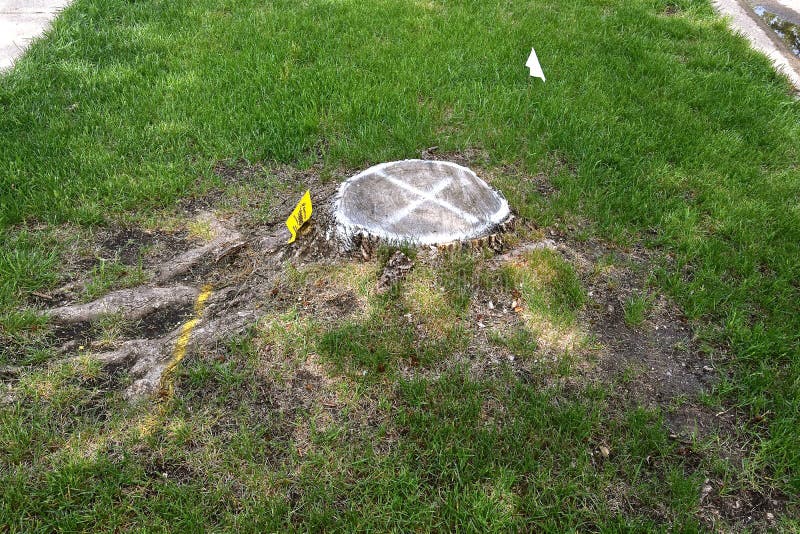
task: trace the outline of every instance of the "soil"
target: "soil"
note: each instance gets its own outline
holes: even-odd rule
[[[155,339],[163,336],[187,321],[193,316],[193,305],[178,305],[160,309],[148,315],[127,328],[125,333],[128,337],[133,338]]]
[[[215,192],[196,204],[181,204],[186,213],[212,222],[221,241],[209,249],[190,241],[187,230],[150,232],[125,227],[98,232],[96,246],[102,258],[117,258],[126,265],[143,264],[148,271],[162,272],[174,259],[202,249],[186,270],[156,280],[161,288],[181,284],[199,288],[210,284],[213,290],[200,317],[192,306],[164,299],[153,312],[127,325],[113,347],[96,356],[107,365],[110,387],[123,387],[131,399],[156,394],[182,326],[191,318],[198,319],[189,349],[198,358],[225,358],[224,341],[252,326],[268,311],[284,311],[300,302],[303,312],[332,323],[363,309],[364,301],[350,289],[334,286],[290,287],[286,280],[287,265],[324,267],[371,260],[378,244],[345,253],[330,239],[330,201],[338,183],[321,180],[319,168],[300,171],[284,166],[262,167],[239,162],[231,166],[218,164],[213,171],[226,183],[247,184],[268,174],[284,184],[295,184],[277,193],[256,189],[240,209],[216,208],[222,197]],[[502,289],[476,288],[467,316],[474,333],[468,349],[427,370],[414,362],[401,363],[400,374],[439,373],[446,366],[467,364],[478,376],[498,376],[508,365],[522,381],[555,381],[577,390],[594,381],[612,386],[613,401],[623,410],[636,405],[659,408],[688,470],[696,468],[703,453],[693,450],[693,443],[719,434],[732,445],[722,451],[733,462],[741,462],[751,448],[736,429],[748,421],[734,408],[717,412],[700,400],[712,388],[719,375],[714,359],[697,344],[691,325],[672,301],[647,284],[648,273],[658,258],[643,248],[623,249],[598,240],[581,241],[550,230],[543,240],[542,230],[523,223],[511,230],[513,247],[499,243],[503,253],[487,261],[492,269],[519,258],[526,251],[543,247],[556,251],[575,267],[590,298],[577,318],[583,334],[597,342],[582,350],[570,377],[542,377],[540,365],[553,365],[561,355],[557,348],[543,344],[535,359],[522,358],[489,339],[489,331],[511,331],[524,327],[516,295]],[[250,397],[248,405],[273,426],[276,439],[288,439],[296,413],[314,411],[333,422],[342,416],[336,385],[313,354],[301,362],[286,363],[266,346],[267,365],[241,393]],[[785,504],[783,496],[761,494],[749,490],[723,494],[723,480],[707,480],[701,498],[701,519],[712,528],[722,520],[734,526],[763,525],[767,513],[779,516]],[[98,331],[90,321],[54,326],[50,340],[67,358],[77,355],[80,347],[91,346]],[[284,220],[306,187],[311,190],[315,213],[294,244],[288,246]],[[623,309],[629,296],[647,292],[654,302],[642,325],[626,323]],[[67,287],[42,303],[52,307],[77,303],[74,288]],[[383,286],[401,282],[412,263],[406,258],[386,275]],[[195,391],[179,381],[177,393],[212,400],[219,384]],[[153,472],[181,479],[189,476],[161,461],[153,461]],[[363,406],[358,425],[375,425],[375,407]],[[437,263],[437,250],[420,251],[414,262]],[[458,157],[448,154],[448,160],[474,166],[475,155]],[[540,193],[550,195],[554,188],[541,176]],[[284,381],[271,380],[269,373],[280,368]],[[421,156],[438,157],[434,146]],[[611,269],[597,269],[610,259]]]
[[[646,280],[651,263],[650,254],[643,249],[626,251],[615,249],[595,240],[570,244],[566,238],[559,237],[555,240],[558,249],[575,258],[578,265],[595,265],[604,258],[613,258],[614,264],[628,267],[616,267],[597,276],[582,272],[590,300],[581,318],[603,347],[595,372],[601,376],[603,381],[618,383],[628,398],[646,406],[663,408],[671,433],[685,437],[695,436],[703,438],[725,426],[725,421],[719,419],[713,410],[696,404],[697,397],[710,390],[717,378],[712,358],[701,351],[695,340],[689,323],[674,303],[664,296],[647,287]],[[628,325],[623,317],[626,300],[637,294],[650,294],[653,301],[645,321],[639,326]],[[621,382],[621,375],[630,371],[635,372],[635,379]],[[691,403],[679,403],[682,398],[696,399]]]
[[[147,231],[131,228],[122,228],[122,229],[103,232],[99,246],[100,252],[99,257],[109,260],[117,259],[121,264],[133,266],[146,259],[150,265],[159,259],[169,251],[184,249],[187,245],[186,232],[171,233]]]
[[[207,211],[196,215],[197,225],[210,228],[211,235],[203,242],[187,240],[186,229],[172,234],[120,228],[99,232],[94,249],[123,263],[141,263],[153,275],[150,282],[136,288],[113,292],[85,305],[80,303],[81,276],[46,299],[49,305],[64,304],[51,310],[64,310],[51,315],[55,323],[50,340],[67,358],[100,347],[108,350],[95,356],[108,365],[127,367],[133,381],[126,389],[126,396],[135,398],[152,394],[160,387],[161,375],[172,357],[173,348],[187,319],[196,318],[197,324],[190,337],[190,348],[214,346],[228,337],[237,335],[254,323],[263,311],[282,303],[270,297],[284,270],[284,261],[296,264],[333,260],[339,256],[338,246],[328,237],[329,199],[335,189],[335,184],[323,184],[315,174],[306,171],[302,181],[288,167],[274,169],[284,183],[300,183],[316,192],[314,218],[302,230],[297,242],[287,246],[282,206],[299,197],[296,191],[285,191],[285,202],[268,204],[267,217],[274,222],[263,223],[264,209],[260,214],[261,221],[256,221],[249,210],[219,216]],[[113,314],[125,325],[121,335],[99,344],[97,320]],[[338,315],[357,306],[355,295],[332,295],[320,308],[332,309]],[[197,288],[198,295],[205,286],[212,289],[201,317],[186,300],[186,286]],[[242,183],[264,171],[247,168],[236,170],[245,174]],[[235,180],[235,172],[218,169],[230,180]],[[124,302],[137,302],[134,307]]]
[[[66,325],[56,325],[52,330],[50,336],[51,343],[63,352],[65,352],[76,349],[80,346],[85,346],[90,344],[93,338],[93,330],[91,324],[83,322],[84,323],[78,323]]]

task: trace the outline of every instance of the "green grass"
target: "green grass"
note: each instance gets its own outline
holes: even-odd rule
[[[51,285],[57,280],[56,268],[59,248],[49,239],[38,238],[33,234],[24,230],[10,235],[0,229],[0,361],[5,360],[9,351],[19,352],[17,345],[35,334],[36,329],[44,326],[45,320],[33,310],[17,307],[24,295]]]
[[[570,264],[558,253],[550,250],[538,250],[526,255],[524,265],[516,264],[504,267],[501,276],[506,287],[519,291],[522,300],[531,309],[545,314],[554,320],[571,324],[575,319],[575,313],[586,302],[586,295],[574,267]]]
[[[57,275],[54,269],[58,260],[58,248],[53,247],[54,243],[38,239],[31,233],[24,230],[13,235],[0,233],[0,242],[3,246],[0,250],[0,303],[7,303],[27,292],[34,291],[53,283],[56,279]]]
[[[86,301],[91,301],[112,289],[139,286],[147,281],[147,275],[144,271],[141,262],[134,266],[125,265],[115,260],[101,260],[88,274],[88,278],[84,292],[83,299]]]
[[[652,305],[652,298],[646,293],[640,293],[630,296],[624,304],[623,311],[625,322],[631,326],[639,326],[645,321],[647,314]]]
[[[635,408],[622,417],[609,417],[608,390],[590,388],[577,392],[529,387],[506,370],[492,380],[476,380],[457,367],[436,378],[382,380],[356,373],[342,383],[348,395],[338,401],[334,420],[325,417],[330,410],[311,404],[265,406],[264,387],[277,399],[279,389],[300,396],[308,390],[302,384],[269,382],[258,372],[259,354],[253,343],[245,342],[191,359],[180,373],[177,394],[152,432],[144,436],[128,430],[130,421],[146,416],[149,407],[126,408],[118,397],[97,398],[94,379],[68,369],[31,377],[20,402],[3,411],[0,453],[13,467],[3,477],[5,492],[0,511],[5,524],[30,531],[142,528],[146,530],[184,528],[237,531],[346,529],[397,530],[604,530],[635,529],[654,530],[667,521],[678,530],[696,530],[696,490],[700,481],[664,434],[658,413]],[[85,434],[105,438],[89,451],[75,446],[74,436]],[[611,452],[602,460],[594,451],[601,443]],[[436,357],[447,358],[448,348],[442,347]],[[319,347],[324,353],[330,343],[323,338]],[[374,412],[360,412],[364,405],[374,406]],[[48,466],[34,474],[31,465]],[[297,437],[304,428],[308,438]]]
[[[475,258],[468,252],[456,251],[458,252],[448,252],[443,259],[443,264],[439,270],[439,280],[450,304],[458,313],[464,313],[467,309],[474,291],[475,281]]]
[[[534,222],[564,226],[587,220],[593,233],[627,245],[640,242],[667,257],[655,278],[704,329],[704,346],[728,350],[719,395],[752,417],[768,413],[765,425],[747,428],[756,438],[746,466],[790,496],[800,492],[800,211],[800,103],[789,95],[789,84],[714,15],[707,0],[500,1],[170,1],[77,0],[11,72],[0,76],[0,343],[41,325],[25,310],[27,293],[58,284],[60,245],[48,231],[60,223],[103,224],[134,211],[143,217],[210,186],[214,162],[239,160],[359,168],[388,159],[410,157],[435,144],[444,152],[481,149],[515,210]],[[398,408],[386,415],[401,437],[387,457],[370,453],[371,431],[349,441],[321,431],[319,452],[258,477],[266,462],[218,452],[235,442],[240,453],[254,440],[270,441],[271,419],[259,427],[246,413],[211,407],[195,422],[180,403],[171,414],[197,426],[209,462],[186,474],[187,482],[154,479],[148,467],[199,462],[165,430],[149,443],[121,439],[124,458],[111,442],[95,456],[74,452],[51,457],[69,439],[109,431],[126,416],[99,419],[91,380],[55,381],[64,391],[54,399],[39,391],[2,411],[2,523],[19,530],[162,529],[247,527],[312,529],[336,525],[377,529],[519,527],[559,530],[655,529],[666,520],[677,530],[692,530],[697,473],[672,456],[657,415],[635,411],[613,418],[601,399],[471,381],[458,373],[435,380],[389,381]],[[321,334],[327,359],[360,359],[366,346],[383,344],[376,319]],[[583,297],[568,275],[563,290],[541,306],[570,316]],[[599,467],[590,462],[584,440],[605,432],[614,443],[610,461]],[[466,264],[443,275],[452,305],[465,309]],[[489,395],[511,411],[486,427],[477,414],[479,400]],[[618,512],[608,507],[602,488],[631,487],[632,505]],[[549,81],[529,80],[523,61],[534,45]],[[556,192],[545,198],[524,175],[547,170]],[[216,417],[236,417],[242,428],[218,438],[211,429]],[[403,354],[388,351],[383,359],[361,364],[392,366]],[[98,292],[108,290],[106,272],[98,273]],[[274,445],[291,458],[290,439]],[[661,518],[636,511],[664,509]],[[412,339],[397,325],[396,339]],[[38,363],[41,352],[20,359]]]
[[[535,335],[526,329],[521,328],[506,336],[495,332],[490,335],[490,340],[497,345],[506,347],[517,357],[521,356],[527,358],[531,358],[537,354],[538,343]]]
[[[429,366],[437,363],[443,353],[458,351],[464,349],[465,333],[464,328],[456,322],[449,332],[440,332],[440,338],[422,342],[416,337],[415,325],[403,320],[407,310],[394,300],[399,287],[394,286],[395,295],[389,292],[376,307],[372,315],[362,322],[348,322],[323,334],[319,341],[319,351],[328,357],[340,372],[345,372],[349,375],[378,376],[391,370],[399,360],[404,360],[414,366]]]

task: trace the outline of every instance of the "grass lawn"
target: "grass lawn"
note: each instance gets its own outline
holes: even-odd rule
[[[800,153],[800,103],[780,76],[700,0],[378,0],[366,2],[347,0],[77,0],[0,82],[0,523],[6,531],[218,530],[504,530],[593,531],[800,530]],[[185,209],[193,201],[255,226],[285,217],[307,184],[319,191],[376,162],[414,157],[430,147],[472,166],[505,193],[522,224],[508,239],[511,248],[557,236],[559,250],[533,249],[506,261],[481,252],[417,256],[410,277],[384,295],[373,290],[388,250],[373,258],[285,263],[262,318],[248,332],[209,351],[189,354],[176,371],[174,396],[131,404],[121,395],[127,373],[103,368],[90,357],[65,363],[53,326],[36,311],[48,307],[46,296],[77,280],[75,299],[88,301],[115,289],[151,281],[149,248],[128,262],[118,246],[111,258],[98,259],[98,247],[122,229],[146,231],[167,243],[202,242],[208,232]],[[664,353],[707,366],[708,386],[662,398],[645,390],[664,386],[634,360]],[[130,326],[112,317],[91,326],[92,347],[71,347],[69,356],[116,345]],[[703,431],[675,434],[677,414],[703,414]],[[534,45],[549,81],[531,80],[523,65]],[[661,334],[665,325],[691,334]],[[597,301],[601,288],[617,300]]]

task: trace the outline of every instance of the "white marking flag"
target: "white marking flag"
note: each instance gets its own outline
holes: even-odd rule
[[[527,61],[526,65],[530,70],[530,76],[540,78],[545,81],[545,76],[542,69],[535,51],[532,47],[531,53]]]

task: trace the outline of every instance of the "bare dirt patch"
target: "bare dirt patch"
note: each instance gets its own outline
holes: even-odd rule
[[[157,262],[170,252],[179,249],[187,248],[186,236],[185,232],[170,233],[166,232],[149,231],[133,228],[123,228],[118,230],[105,231],[100,237],[98,257],[109,260],[116,259],[124,265],[136,265],[139,261]]]
[[[613,384],[612,404],[618,403],[622,412],[626,406],[642,406],[658,409],[663,416],[671,439],[676,443],[675,453],[683,459],[687,472],[695,471],[709,454],[720,456],[733,465],[740,465],[752,452],[753,443],[739,429],[751,423],[749,416],[733,407],[720,410],[703,401],[703,396],[710,392],[720,376],[715,355],[705,350],[697,338],[690,323],[675,303],[647,281],[658,259],[652,252],[640,247],[620,248],[598,240],[578,241],[552,231],[549,244],[577,267],[590,299],[579,315],[579,322],[593,341],[582,351],[586,360],[574,366],[579,380]],[[764,528],[784,511],[786,498],[765,486],[763,491],[745,488],[734,491],[726,490],[726,481],[712,477],[705,480],[701,489],[699,518],[711,529],[724,524]],[[632,324],[626,317],[626,309],[637,299],[647,299],[647,309],[640,324]]]
[[[752,421],[736,408],[720,409],[703,400],[719,378],[715,353],[705,350],[682,311],[648,279],[659,258],[641,247],[622,248],[595,239],[580,240],[549,230],[546,239],[539,230],[521,227],[503,253],[487,259],[478,256],[476,270],[490,276],[510,265],[525,265],[527,255],[538,250],[552,250],[576,269],[588,297],[572,325],[540,317],[532,323],[530,311],[517,288],[481,284],[477,274],[472,281],[472,299],[463,324],[468,331],[468,346],[427,368],[414,361],[400,361],[400,373],[406,376],[429,375],[433,378],[454,367],[465,366],[478,378],[501,378],[509,368],[519,380],[546,388],[557,386],[578,392],[590,384],[609,386],[611,409],[623,414],[634,406],[643,406],[661,412],[677,455],[691,474],[711,457],[721,457],[736,467],[752,454],[753,442],[738,430]],[[727,525],[764,527],[784,512],[786,497],[767,489],[731,489],[730,481],[708,477],[700,494],[700,519],[710,528]],[[415,273],[421,264],[441,268],[441,252],[425,251],[417,255]],[[639,298],[646,303],[641,322],[633,321],[626,310]],[[410,316],[422,338],[429,329],[430,318]],[[433,280],[428,289],[432,294],[442,290]]]
[[[436,376],[449,367],[467,365],[476,376],[500,378],[508,367],[519,380],[549,388],[556,384],[577,390],[593,383],[610,385],[621,413],[630,406],[641,405],[659,409],[690,470],[705,454],[694,449],[696,441],[720,435],[730,445],[723,453],[734,463],[746,456],[748,447],[734,431],[741,417],[736,410],[715,410],[701,401],[718,376],[714,359],[699,346],[689,323],[674,303],[647,283],[655,258],[643,248],[623,249],[595,239],[586,241],[520,224],[507,236],[478,244],[473,252],[475,270],[465,315],[451,314],[438,273],[443,267],[448,247],[420,249],[413,260],[389,262],[385,277],[374,258],[381,244],[368,242],[353,254],[344,254],[330,238],[329,200],[337,185],[320,179],[318,170],[297,171],[288,167],[271,167],[282,183],[301,184],[312,189],[315,209],[312,220],[292,246],[286,244],[285,218],[302,191],[287,188],[279,194],[246,187],[265,173],[242,164],[214,169],[223,179],[250,192],[237,207],[210,196],[204,205],[215,210],[194,212],[182,227],[169,231],[142,231],[125,227],[100,232],[92,249],[100,258],[114,258],[124,265],[142,265],[148,276],[144,284],[112,291],[87,303],[80,300],[81,275],[46,300],[54,327],[51,340],[66,359],[89,356],[105,365],[108,388],[124,387],[127,398],[140,399],[162,392],[164,371],[174,362],[177,346],[183,344],[192,358],[225,358],[225,343],[251,327],[289,332],[293,320],[280,317],[293,309],[302,320],[329,326],[362,315],[378,293],[396,286],[401,294],[412,289],[442,309],[426,312],[422,304],[400,320],[409,323],[422,344],[457,323],[464,331],[465,344],[447,360],[428,364],[407,357],[396,362],[400,376]],[[342,395],[341,379],[314,352],[291,355],[271,342],[258,346],[259,374],[246,389],[248,410],[274,425],[275,438],[311,445],[309,424],[292,424],[298,415],[309,415],[318,429],[331,424],[371,428],[386,420],[371,397],[353,401]],[[573,322],[558,323],[535,313],[515,287],[481,282],[481,275],[496,281],[504,268],[516,265],[525,268],[530,252],[550,250],[575,269],[588,298]],[[750,491],[723,494],[723,481],[709,479],[700,497],[703,517],[710,526],[721,520],[741,525],[781,512],[783,498]],[[646,310],[640,323],[626,318],[626,308],[633,297],[647,298]],[[218,384],[196,392],[184,380],[177,391],[210,399],[216,395]],[[100,323],[116,316],[122,325],[115,337],[104,337]],[[365,274],[370,287],[366,295],[341,280]],[[536,189],[545,196],[554,191],[544,178]],[[321,332],[310,325],[307,339]],[[201,307],[197,300],[210,290]],[[390,450],[391,435],[382,448]],[[186,324],[194,323],[187,337]]]
[[[672,433],[685,437],[696,435],[705,437],[729,423],[717,416],[715,411],[697,402],[698,397],[712,387],[716,379],[714,361],[700,347],[685,316],[672,301],[646,283],[652,264],[651,254],[641,249],[621,250],[594,240],[570,244],[566,239],[556,237],[556,248],[581,267],[590,300],[581,317],[599,343],[598,362],[595,370],[605,381],[617,383],[630,399],[644,405],[663,409]],[[626,309],[636,298],[648,300],[641,324],[631,324],[625,319]]]
[[[158,392],[162,385],[162,375],[182,350],[194,351],[216,345],[252,326],[269,308],[281,305],[279,285],[285,262],[326,261],[340,253],[328,234],[328,200],[336,186],[323,184],[311,170],[301,180],[286,168],[277,168],[283,183],[302,183],[315,191],[315,218],[303,229],[301,237],[294,245],[288,247],[284,205],[291,203],[296,195],[293,191],[285,192],[283,202],[265,202],[258,223],[249,216],[253,210],[201,212],[186,222],[186,227],[173,234],[143,231],[126,228],[101,232],[93,249],[94,255],[112,257],[124,265],[138,263],[145,266],[147,282],[137,286],[113,291],[89,302],[80,302],[80,296],[87,283],[80,275],[46,299],[50,305],[61,304],[45,312],[54,326],[51,339],[66,357],[90,355],[105,365],[127,369],[132,381],[125,390],[128,398],[140,398]],[[263,176],[264,169],[239,164],[233,168],[220,166],[216,169],[228,182],[247,183],[255,176]],[[345,295],[341,298],[331,298],[323,304],[339,313],[355,307],[355,298]],[[125,325],[116,329],[113,338],[100,340],[99,323],[111,319]]]

